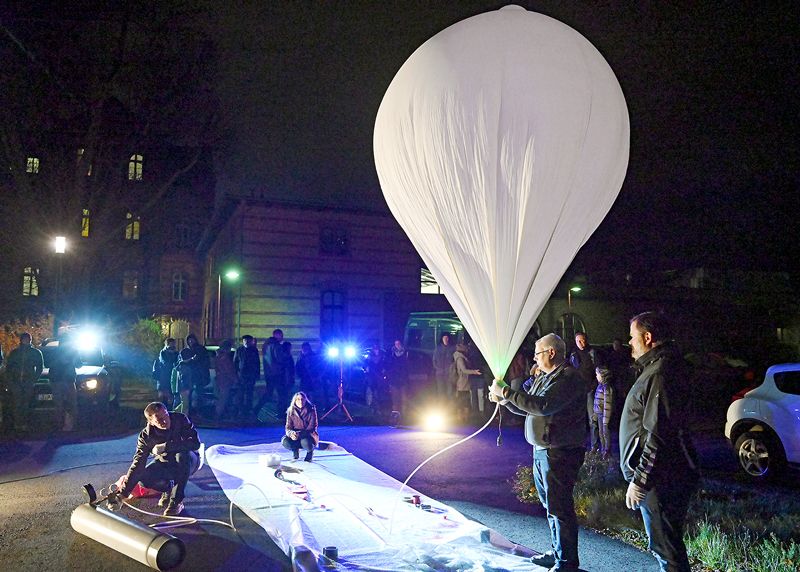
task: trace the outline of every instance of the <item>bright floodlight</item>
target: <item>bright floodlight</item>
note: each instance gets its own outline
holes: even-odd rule
[[[66,238],[62,236],[56,236],[54,243],[55,248],[55,252],[61,254],[65,253],[66,249]]]
[[[98,341],[99,341],[97,333],[92,331],[83,331],[78,334],[76,341],[76,346],[79,351],[89,351],[94,349],[98,347]]]
[[[570,288],[570,291],[575,292],[579,292],[582,290],[580,286],[574,286]]]
[[[423,431],[434,432],[440,432],[445,428],[446,424],[445,416],[439,411],[431,411],[424,416],[422,425]]]
[[[240,272],[234,269],[230,269],[232,270],[228,270],[225,274],[225,277],[230,280],[233,281],[237,280],[240,276]]]
[[[345,357],[349,359],[353,358],[356,354],[356,350],[354,346],[346,346],[344,349],[344,353]]]
[[[336,358],[339,357],[339,348],[335,346],[333,346],[328,348],[327,353],[328,357],[332,358]]]

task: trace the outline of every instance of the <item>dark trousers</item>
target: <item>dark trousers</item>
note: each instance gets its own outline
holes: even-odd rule
[[[298,451],[303,448],[308,453],[312,453],[315,447],[313,439],[308,436],[303,436],[301,432],[299,439],[291,439],[287,436],[284,436],[281,441],[282,446],[288,450],[294,451]]]
[[[543,506],[546,510],[551,534],[551,542],[558,569],[577,570],[579,566],[578,547],[578,528],[574,505],[573,492],[579,470],[583,463],[585,452],[583,448],[552,448],[550,449],[534,449],[533,468],[534,483]]]
[[[17,430],[28,428],[28,421],[30,414],[30,407],[34,392],[33,382],[28,383],[8,383],[8,389],[7,396],[5,400],[3,414],[3,424],[8,431],[12,427]]]
[[[657,485],[648,492],[640,508],[648,538],[648,547],[654,554],[662,572],[690,572],[691,569],[683,539],[685,527],[685,519],[690,502],[698,486],[698,478],[681,479],[679,478],[662,485]]]
[[[285,413],[289,406],[289,389],[286,383],[283,375],[275,376],[265,376],[266,387],[264,392],[254,409],[256,415],[271,398],[273,393],[277,393],[276,408],[276,416],[285,416]]]
[[[170,494],[170,501],[181,502],[184,498],[184,490],[189,478],[199,468],[199,455],[196,451],[177,452],[172,460],[165,461],[153,460],[145,466],[140,466],[131,474],[122,495],[128,495],[137,483],[141,482],[144,487],[156,490]]]
[[[589,450],[599,450],[601,445],[600,440],[600,431],[597,416],[594,411],[594,407],[595,389],[587,393],[587,413],[589,426],[590,430],[589,435],[590,437]]]

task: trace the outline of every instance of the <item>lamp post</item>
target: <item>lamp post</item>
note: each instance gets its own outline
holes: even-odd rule
[[[579,286],[573,286],[568,289],[568,308],[571,308],[571,303],[572,293],[574,292],[576,293],[581,291],[581,287]]]
[[[63,236],[56,236],[54,242],[54,249],[57,260],[57,270],[55,292],[53,310],[53,333],[54,337],[58,337],[58,319],[60,307],[61,286],[63,267],[63,257],[66,252],[66,238]]]
[[[326,412],[320,417],[320,421],[324,420],[325,418],[337,409],[341,408],[347,420],[353,423],[353,419],[343,401],[343,379],[344,363],[345,359],[351,360],[356,356],[356,351],[354,347],[349,345],[341,349],[335,346],[331,346],[327,351],[328,357],[332,359],[338,359],[340,373],[337,391],[337,402]]]
[[[223,275],[230,282],[239,281],[240,273],[237,269],[230,269],[222,273],[218,273],[218,286],[217,295],[216,316],[215,333],[217,338],[221,337],[221,287]],[[239,319],[237,319],[237,336],[238,338],[239,323]],[[241,294],[241,283],[239,283],[239,297]],[[240,309],[236,314],[240,317]],[[240,307],[240,299],[238,304]]]

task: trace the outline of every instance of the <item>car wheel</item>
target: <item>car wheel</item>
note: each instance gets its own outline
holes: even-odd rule
[[[764,431],[753,431],[742,434],[737,440],[734,447],[739,461],[740,468],[748,477],[758,480],[766,480],[777,474],[784,463],[784,454],[780,443],[770,434]]]

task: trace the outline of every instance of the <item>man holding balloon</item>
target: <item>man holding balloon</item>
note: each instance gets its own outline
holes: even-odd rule
[[[579,570],[577,520],[574,507],[573,490],[585,454],[584,445],[587,433],[585,407],[585,385],[577,371],[567,363],[565,342],[556,334],[549,334],[536,341],[534,357],[540,371],[527,392],[523,389],[516,391],[502,380],[495,380],[490,388],[491,400],[498,401],[514,414],[525,415],[525,438],[533,447],[533,476],[538,495],[546,511],[551,534],[551,550],[530,559],[537,565],[560,571]]]

